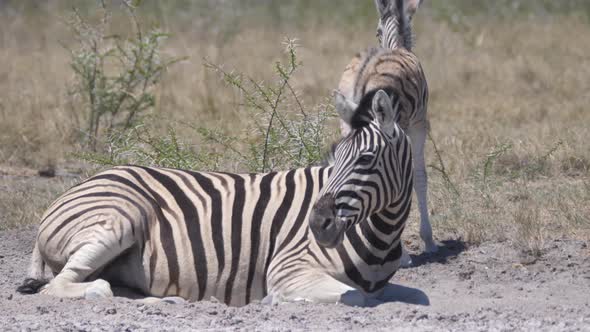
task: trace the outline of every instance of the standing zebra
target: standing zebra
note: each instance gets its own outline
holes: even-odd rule
[[[380,90],[368,92],[357,106],[336,92],[336,107],[341,117],[351,128],[349,134],[336,144],[330,165],[261,174],[210,173],[137,166],[120,166],[98,174],[71,189],[55,201],[44,214],[34,249],[30,277],[18,290],[23,293],[39,292],[60,297],[109,297],[113,295],[110,285],[139,291],[142,295],[161,298],[175,296],[194,301],[213,297],[231,305],[243,305],[255,300],[273,303],[300,300],[319,302],[341,302],[363,305],[367,299],[378,295],[399,267],[401,252],[400,239],[411,205],[412,172],[411,153],[408,139],[396,123],[400,98]],[[47,283],[41,281],[46,265],[56,276]]]
[[[375,0],[380,17],[377,33],[381,48],[371,48],[364,52],[357,54],[347,66],[340,80],[339,89],[347,98],[353,101],[359,101],[366,92],[377,89],[391,90],[399,97],[401,118],[400,125],[407,133],[410,138],[414,167],[414,188],[417,195],[421,221],[420,226],[420,235],[425,245],[425,252],[436,252],[437,248],[432,235],[432,228],[429,220],[427,198],[427,177],[424,154],[424,147],[429,128],[429,122],[427,116],[428,88],[424,73],[417,57],[411,51],[412,43],[411,19],[420,4],[420,0]],[[346,122],[341,121],[341,129],[344,136],[350,129]],[[404,255],[403,264],[408,266],[411,261],[408,255]]]

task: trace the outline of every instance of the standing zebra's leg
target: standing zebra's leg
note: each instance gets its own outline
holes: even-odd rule
[[[420,213],[420,235],[425,245],[425,251],[430,253],[435,252],[438,250],[437,246],[433,240],[432,229],[429,219],[428,211],[427,190],[427,177],[424,153],[424,149],[427,133],[427,124],[420,126],[420,125],[408,128],[408,133],[410,137],[412,154],[414,166],[414,187],[418,200],[418,205]]]
[[[407,250],[403,244],[404,243],[401,243],[402,253],[402,255],[400,259],[400,266],[405,268],[413,266],[412,265],[412,260]]]

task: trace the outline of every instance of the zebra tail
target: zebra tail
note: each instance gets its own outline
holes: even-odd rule
[[[33,250],[30,269],[29,273],[29,277],[24,280],[22,285],[17,288],[17,292],[24,294],[34,294],[38,292],[43,286],[49,282],[49,280],[44,278],[45,274],[45,263],[42,258],[38,245],[37,241],[35,241],[35,246]]]
[[[49,280],[45,279],[26,278],[23,282],[23,284],[17,287],[16,291],[21,294],[27,295],[34,294],[38,293],[41,288],[49,282]]]

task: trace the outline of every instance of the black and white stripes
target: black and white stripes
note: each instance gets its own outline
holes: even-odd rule
[[[414,14],[420,5],[421,0],[375,0],[376,7],[380,16],[377,31],[377,37],[382,48],[393,49],[404,48],[411,51],[413,44],[413,36],[411,26],[411,21]]]
[[[214,298],[232,305],[243,305],[256,300],[271,302],[302,300],[325,302],[348,301],[350,291],[358,291],[358,297],[352,300],[356,305],[368,296],[377,294],[399,267],[401,233],[411,205],[412,171],[408,139],[393,120],[398,108],[392,108],[390,97],[384,91],[372,91],[359,106],[337,95],[337,108],[342,117],[350,120],[352,131],[336,145],[333,165],[262,174],[211,173],[137,166],[120,166],[101,173],[72,188],[53,203],[44,215],[37,238],[31,276],[37,278],[45,265],[56,275],[40,292],[62,297],[112,297],[111,286],[129,288],[147,296],[159,298],[177,296],[194,301]],[[33,293],[41,284],[29,279],[20,290]]]
[[[424,72],[418,58],[411,52],[412,42],[411,19],[421,2],[420,0],[374,0],[380,17],[377,33],[381,47],[370,48],[358,54],[353,58],[345,69],[339,84],[339,89],[348,99],[359,102],[367,92],[381,89],[387,91],[393,96],[392,102],[399,102],[399,124],[410,137],[413,156],[414,170],[414,188],[417,195],[420,214],[420,233],[426,252],[437,252],[437,246],[433,238],[428,212],[426,165],[424,155],[424,147],[430,126],[427,112],[428,98],[428,87]],[[345,122],[341,121],[341,131],[345,136],[350,128]],[[404,265],[411,265],[411,260],[407,254],[404,259]]]

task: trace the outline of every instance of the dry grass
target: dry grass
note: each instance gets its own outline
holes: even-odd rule
[[[7,176],[0,171],[0,231],[28,224],[37,224],[40,220],[42,214],[49,203],[79,180],[71,177],[66,178],[52,179],[24,176]]]
[[[445,162],[447,173],[459,195],[437,170],[430,168],[430,204],[435,233],[441,239],[451,236],[460,237],[471,243],[493,240],[523,245],[528,250],[541,250],[544,241],[561,237],[572,237],[590,240],[590,151],[587,144],[590,134],[588,107],[590,100],[590,26],[586,18],[569,14],[535,16],[519,15],[506,18],[480,14],[445,20],[434,8],[426,7],[418,13],[415,20],[417,43],[415,51],[422,61],[429,83],[431,94],[429,106],[433,137]],[[156,92],[158,98],[155,112],[171,122],[162,123],[162,129],[171,123],[182,122],[239,130],[243,117],[239,93],[223,86],[219,78],[203,67],[203,57],[265,81],[274,77],[270,64],[280,56],[281,43],[286,36],[298,38],[303,69],[294,80],[305,104],[310,105],[325,101],[337,83],[344,66],[355,52],[375,43],[373,16],[345,20],[309,18],[304,21],[287,18],[279,23],[266,19],[245,19],[234,29],[232,19],[204,20],[204,14],[192,20],[165,10],[155,16],[165,29],[173,34],[165,50],[170,56],[189,56],[188,60],[176,65],[166,76]],[[0,63],[9,64],[0,68],[0,163],[38,167],[54,163],[65,166],[69,161],[68,153],[78,150],[79,129],[83,119],[67,92],[72,73],[68,66],[68,54],[57,41],[68,44],[69,32],[57,19],[65,14],[59,5],[47,9],[47,15],[10,15],[0,10]],[[3,211],[18,209],[22,194],[5,198],[1,206]],[[35,222],[36,213],[24,216],[10,215],[8,223]],[[179,127],[177,135],[195,144],[199,143],[193,132]],[[428,163],[439,166],[432,145],[428,144]],[[410,234],[417,231],[417,211],[412,216]],[[501,147],[506,151],[492,158],[488,155]],[[22,192],[39,190],[24,186]]]

